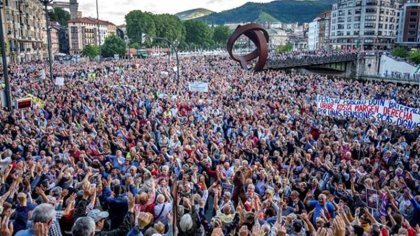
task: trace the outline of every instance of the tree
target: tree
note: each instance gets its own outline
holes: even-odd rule
[[[145,34],[152,37],[156,36],[156,28],[153,16],[153,14],[147,12],[143,12],[139,10],[133,10],[128,13],[125,17],[126,24],[127,30],[127,34],[131,41],[133,42],[137,42],[142,43],[142,35]]]
[[[281,53],[288,52],[289,52],[293,50],[293,46],[292,43],[289,42],[284,45],[282,45],[276,48],[276,51]]]
[[[160,14],[158,15],[154,15],[154,20],[156,28],[156,36],[168,39],[171,42],[177,41],[180,42],[185,40],[186,31],[184,26],[180,20],[179,19],[179,18],[174,15],[166,14]],[[167,46],[165,42],[156,40],[153,44],[163,45]]]
[[[411,49],[408,55],[408,59],[413,62],[417,64],[419,64],[420,62],[420,51],[418,49],[414,48],[412,49]]]
[[[186,43],[192,46],[194,45],[203,48],[209,48],[213,43],[213,34],[212,30],[206,23],[199,21],[192,20],[184,21],[184,25],[186,30]]]
[[[116,54],[120,55],[120,56],[125,54],[126,52],[126,47],[125,43],[120,37],[113,35],[105,39],[105,43],[102,45],[101,49],[101,53],[103,57],[112,57]]]
[[[226,44],[230,36],[230,31],[228,27],[227,26],[219,25],[221,26],[216,26],[213,31],[213,40],[218,46]]]
[[[96,45],[88,44],[90,45],[85,46],[82,51],[82,55],[85,56],[90,57],[88,58],[92,59],[99,55],[100,53],[100,47]]]
[[[138,42],[134,42],[130,44],[129,47],[132,48],[139,49],[140,48],[140,44]]]
[[[55,21],[59,23],[61,26],[66,27],[68,26],[68,21],[69,21],[71,17],[69,12],[61,8],[54,8],[48,12],[51,21]]]
[[[408,56],[408,52],[405,48],[401,47],[397,47],[393,49],[391,53],[392,53],[393,56],[397,57],[404,58]]]

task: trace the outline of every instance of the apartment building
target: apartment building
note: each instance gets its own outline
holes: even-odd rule
[[[82,51],[84,47],[90,44],[99,45],[104,44],[106,38],[112,35],[116,35],[117,27],[113,23],[88,17],[72,19],[68,22],[69,40],[70,54],[78,54]],[[99,37],[98,34],[98,24],[99,26]]]
[[[342,48],[353,49],[357,48],[372,49],[391,49],[396,42],[397,37],[398,15],[401,3],[394,0],[338,0],[338,3],[333,5],[331,16],[331,26],[330,43],[333,48]]]
[[[3,27],[6,45],[7,45],[7,58],[10,63],[21,63],[29,61],[47,58],[47,34],[45,28],[45,15],[43,5],[37,0],[4,0],[1,12],[3,19]]]
[[[410,0],[401,7],[399,16],[398,29],[397,44],[401,46],[412,47],[419,47],[420,45],[420,0]]]
[[[317,17],[311,22],[309,23],[308,38],[308,50],[327,49],[329,46],[330,27],[331,17],[331,11],[328,11],[321,14]]]

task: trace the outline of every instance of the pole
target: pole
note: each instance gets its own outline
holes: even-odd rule
[[[51,30],[50,21],[48,13],[48,4],[53,1],[51,0],[43,0],[43,5],[44,3],[46,22],[47,34],[48,46],[47,44],[48,50],[49,64],[49,66],[50,78],[52,82],[54,78],[53,77],[52,53],[51,46],[52,42],[51,41]]]
[[[180,75],[179,69],[180,71],[179,64],[178,51],[174,46],[173,48],[174,50],[176,55],[177,67],[177,81],[179,81]]]
[[[6,47],[4,35],[3,26],[3,17],[2,13],[3,9],[3,1],[0,1],[0,29],[1,49],[2,56],[3,72],[5,86],[4,90],[5,90],[6,103],[6,107],[7,107],[9,111],[12,111],[11,95],[10,84],[8,76],[7,56],[6,55]]]
[[[101,46],[101,38],[100,31],[99,16],[99,11],[98,4],[98,0],[96,0],[96,6],[97,18],[97,22],[98,38],[98,46]]]

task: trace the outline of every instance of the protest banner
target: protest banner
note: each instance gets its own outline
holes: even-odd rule
[[[188,86],[189,90],[189,91],[194,92],[208,92],[208,83],[206,82],[190,82]]]
[[[336,99],[324,96],[317,96],[316,99],[318,113],[322,115],[332,116],[340,118],[346,118],[367,119],[374,118],[378,121],[382,121],[411,129],[413,129],[420,126],[420,108],[413,108],[402,105],[392,100],[375,99],[369,100]]]
[[[63,86],[64,84],[64,77],[57,77],[56,76],[55,85],[59,86]]]
[[[377,190],[373,189],[366,189],[366,202],[368,207],[374,209],[378,209],[379,205],[380,196],[379,195]]]
[[[40,108],[44,108],[45,106],[45,102],[41,99],[37,97],[32,95],[33,94],[27,94],[26,97],[30,97],[33,102],[37,104]]]

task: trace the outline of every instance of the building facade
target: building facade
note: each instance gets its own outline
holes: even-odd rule
[[[315,20],[309,23],[308,38],[308,49],[311,50],[316,50],[319,46],[319,27],[318,18],[315,19]]]
[[[51,44],[52,54],[54,55],[60,52],[60,36],[59,38],[60,25],[56,22],[51,22]]]
[[[338,3],[334,4],[331,14],[331,26],[330,43],[333,48],[350,49],[362,48],[367,49],[387,49],[392,48],[395,43],[397,38],[398,14],[401,5],[398,1],[390,0],[339,0]]]
[[[410,0],[402,6],[400,10],[398,28],[397,44],[402,46],[411,47],[419,47],[420,45],[420,0]]]
[[[331,14],[330,10],[321,14],[317,17],[310,23],[309,22],[308,31],[308,49],[310,50],[325,49],[329,48],[330,25],[331,20],[330,18]]]
[[[100,45],[104,44],[106,38],[112,35],[116,35],[116,27],[113,23],[106,21],[99,20],[92,18],[88,17],[79,18],[73,19],[68,22],[69,48],[71,54],[79,54],[83,49],[86,45],[92,44],[100,46]],[[99,37],[98,34],[98,24],[99,26]]]
[[[47,36],[45,28],[45,14],[43,6],[38,0],[7,0],[3,1],[3,8],[0,10],[3,17],[3,27],[8,56],[7,56],[9,63],[20,63],[47,58]]]

